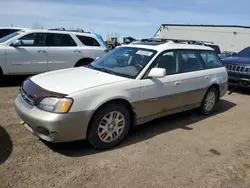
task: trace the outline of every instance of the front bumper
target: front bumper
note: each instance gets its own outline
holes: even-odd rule
[[[15,99],[15,107],[16,111],[19,116],[25,123],[25,127],[34,134],[44,140],[51,142],[65,142],[78,140],[85,139],[87,135],[87,129],[90,118],[91,113],[90,111],[80,112],[74,112],[63,114],[59,114],[43,111],[34,106],[29,105],[21,96],[19,93]]]
[[[230,83],[239,84],[240,82],[244,82],[249,84],[250,86],[250,78],[242,77],[234,76],[230,76],[229,74],[228,81]]]

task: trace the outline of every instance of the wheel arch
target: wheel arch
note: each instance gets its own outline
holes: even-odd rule
[[[99,106],[96,109],[91,116],[89,120],[88,125],[90,125],[90,124],[94,117],[97,112],[102,109],[106,107],[105,106],[115,103],[113,104],[119,104],[124,105],[128,110],[130,115],[130,119],[131,125],[130,123],[130,128],[133,128],[135,124],[136,120],[136,114],[133,109],[133,107],[129,101],[123,98],[114,98],[116,99],[112,99],[107,101],[103,103]],[[87,128],[87,136],[89,131],[89,126]]]
[[[217,103],[219,101],[220,97],[220,87],[218,83],[214,83],[210,85],[207,89],[205,94],[206,94],[209,89],[214,88],[217,90],[218,94]],[[205,95],[203,96],[205,97]]]
[[[79,66],[80,64],[81,63],[83,62],[85,66],[86,65],[94,61],[94,59],[92,58],[83,58],[79,60],[78,60],[75,65],[75,67]],[[86,64],[85,65],[85,63],[86,63]]]

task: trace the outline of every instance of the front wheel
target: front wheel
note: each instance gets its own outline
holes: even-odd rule
[[[130,115],[127,109],[122,105],[112,104],[113,105],[108,105],[96,112],[91,121],[88,133],[88,140],[95,148],[100,149],[108,149],[114,147],[122,142],[127,135],[129,130],[130,124]]]
[[[200,107],[200,110],[203,115],[210,115],[213,111],[218,101],[219,94],[217,89],[213,87],[209,89],[205,95],[205,96]]]

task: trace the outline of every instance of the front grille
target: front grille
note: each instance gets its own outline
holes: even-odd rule
[[[23,99],[30,105],[34,106],[35,101],[35,97],[31,95],[29,95],[26,91],[21,88],[21,92],[20,92]]]
[[[245,74],[249,74],[250,72],[250,66],[245,65],[231,64],[226,64],[225,66],[229,72],[241,73]]]

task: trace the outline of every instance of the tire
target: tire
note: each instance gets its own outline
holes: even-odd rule
[[[107,45],[109,50],[113,50],[114,46],[113,48],[113,45],[109,44],[110,45]]]
[[[202,103],[200,107],[200,112],[204,115],[209,115],[213,113],[214,109],[215,108],[217,103],[218,103],[219,95],[218,91],[215,87],[211,87],[206,93],[203,99]],[[209,105],[209,98],[208,100],[209,96],[211,100],[210,101],[210,108]]]
[[[80,60],[80,61],[76,63],[75,67],[78,67],[85,66],[89,65],[92,61],[88,59],[84,60]]]
[[[90,123],[90,126],[88,132],[88,141],[97,149],[107,149],[115,147],[123,141],[127,135],[129,131],[130,125],[130,114],[128,110],[123,105],[115,104],[110,104],[106,106],[105,106],[96,112],[93,117]],[[116,112],[118,118],[121,118],[120,121],[119,123],[109,123],[103,119],[106,116],[109,121],[113,118],[110,116],[112,112]],[[101,126],[98,124],[101,124],[105,126]],[[114,139],[112,140],[111,135]],[[121,120],[123,118],[124,121]],[[120,122],[124,122],[124,124],[122,123]],[[104,127],[106,128],[101,128]]]

